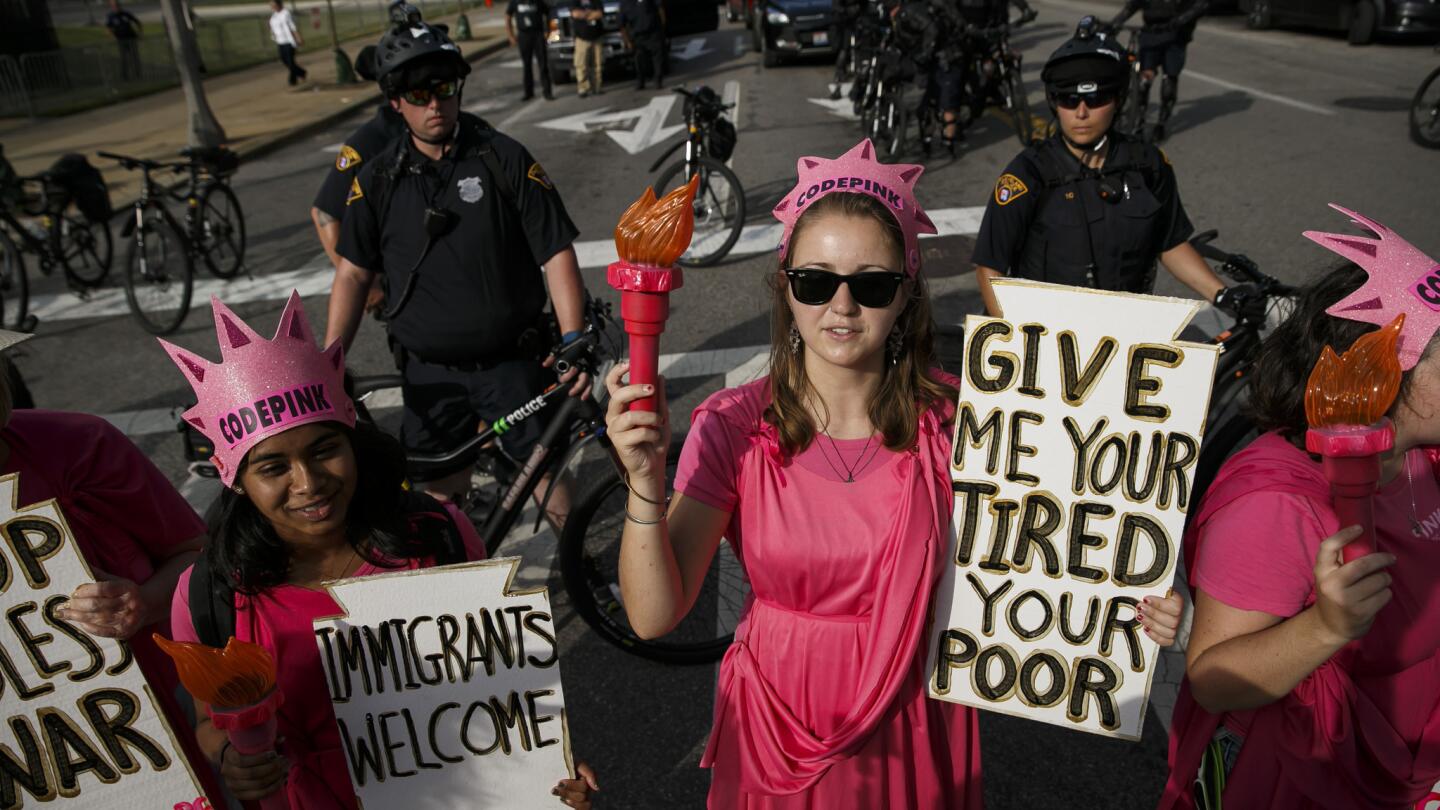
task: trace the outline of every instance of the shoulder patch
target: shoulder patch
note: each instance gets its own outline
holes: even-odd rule
[[[359,166],[362,161],[361,155],[351,145],[345,144],[342,148],[336,160],[335,165],[336,170],[343,172],[351,170]]]
[[[357,178],[351,180],[352,182],[349,193],[346,199],[346,203],[347,207],[356,200],[362,199],[364,195]]]
[[[527,177],[531,180],[539,184],[547,190],[554,190],[554,185],[539,162],[533,162],[527,173]]]
[[[1002,206],[1006,205],[1027,193],[1029,189],[1021,179],[1011,173],[1005,173],[998,179],[994,193],[995,201]]]

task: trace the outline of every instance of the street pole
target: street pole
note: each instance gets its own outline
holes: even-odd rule
[[[335,19],[335,13],[332,0],[326,0],[327,11],[329,18],[329,26],[334,54],[337,84],[352,84],[357,81],[353,69],[352,64],[348,56],[340,47]]]
[[[193,147],[214,147],[222,145],[226,139],[224,131],[208,104],[199,72],[200,57],[194,34],[184,22],[181,0],[160,0],[160,6],[189,113],[189,145]]]

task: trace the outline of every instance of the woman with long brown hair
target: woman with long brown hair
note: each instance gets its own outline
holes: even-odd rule
[[[838,159],[801,158],[799,183],[774,210],[785,226],[774,287],[770,376],[711,396],[696,410],[679,465],[673,502],[666,509],[665,457],[670,437],[663,397],[650,386],[623,385],[624,365],[609,374],[609,433],[627,469],[630,488],[620,562],[623,598],[632,627],[645,637],[665,634],[690,611],[722,536],[733,545],[754,590],[720,670],[714,728],[702,765],[713,768],[710,808],[979,808],[980,802],[978,727],[974,710],[925,698],[923,637],[931,597],[946,552],[953,500],[948,467],[957,379],[932,367],[934,325],[918,247],[918,234],[936,232],[912,192],[923,167],[879,164],[868,139]],[[1179,609],[1166,600],[1144,620],[1161,644],[1172,640]],[[659,412],[626,411],[627,403],[652,394],[660,398]]]

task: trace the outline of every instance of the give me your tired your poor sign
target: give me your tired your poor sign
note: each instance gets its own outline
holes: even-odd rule
[[[928,687],[931,697],[1129,740],[1139,739],[1158,645],[1143,633],[1136,608],[1145,597],[1163,597],[1171,588],[1218,350],[1175,339],[1201,305],[1194,301],[1091,290],[1018,280],[997,280],[994,285],[1003,317],[969,316],[951,470],[955,504],[950,553],[937,597],[927,656]]]

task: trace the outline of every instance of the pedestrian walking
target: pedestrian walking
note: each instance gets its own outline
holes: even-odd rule
[[[656,89],[662,88],[664,60],[666,17],[664,7],[660,0],[621,0],[619,22],[626,47],[633,55],[639,89],[645,89],[648,78],[653,78]]]
[[[571,0],[570,6],[572,31],[574,40],[574,66],[579,97],[584,98],[592,94],[600,94],[604,61],[603,35],[604,31],[602,0]]]
[[[289,71],[288,84],[293,86],[307,78],[307,72],[296,63],[296,49],[303,45],[303,38],[299,33],[290,10],[284,7],[283,0],[271,0],[272,13],[269,19],[271,34],[278,47],[280,59]]]
[[[120,74],[122,80],[139,79],[141,71],[138,45],[143,26],[140,20],[121,6],[119,0],[110,0],[110,10],[106,18],[105,25],[114,37],[117,43],[120,59]]]
[[[506,12],[506,26],[511,46],[518,47],[523,67],[523,101],[534,98],[534,81],[533,68],[538,65],[543,93],[546,100],[553,100],[552,84],[548,66],[548,57],[545,40],[546,24],[550,11],[549,5],[543,0],[509,0]]]

